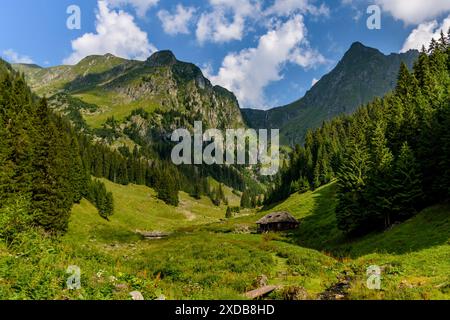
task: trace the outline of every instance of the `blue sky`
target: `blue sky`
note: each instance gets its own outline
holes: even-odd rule
[[[267,0],[263,1],[249,0],[176,0],[5,0],[0,2],[0,55],[11,62],[32,62],[46,67],[67,63],[74,64],[86,55],[111,53],[127,58],[144,59],[156,50],[171,49],[180,60],[192,62],[200,66],[213,83],[227,87],[237,95],[241,106],[265,109],[289,103],[301,97],[319,79],[333,68],[353,42],[357,41],[379,49],[386,54],[419,47],[427,42],[441,30],[450,28],[450,0]],[[81,11],[81,30],[69,30],[66,24],[69,15],[66,11],[70,5],[78,5]],[[369,30],[367,26],[367,7],[375,4],[381,10],[381,29]]]

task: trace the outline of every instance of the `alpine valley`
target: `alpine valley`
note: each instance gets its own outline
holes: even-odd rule
[[[34,64],[10,64],[0,59],[0,299],[131,299],[137,291],[146,299],[282,299],[286,300],[399,299],[450,299],[450,42],[450,35],[443,35],[426,50],[386,55],[359,42],[354,43],[333,70],[318,82],[300,99],[288,105],[266,111],[242,109],[233,93],[210,82],[196,65],[178,60],[171,51],[157,51],[145,61],[126,60],[109,54],[84,58],[78,64],[43,68]],[[193,130],[195,121],[201,121],[204,128],[231,129],[235,128],[280,129],[282,146],[281,170],[275,176],[261,176],[258,165],[174,165],[170,157],[172,148],[171,133],[178,128]],[[289,217],[293,229],[261,231],[261,225],[275,217]],[[79,287],[75,291],[67,288],[68,266],[78,266],[81,270]],[[370,266],[377,266],[381,275],[381,291],[369,287],[367,271]],[[209,310],[182,310],[184,314],[195,311],[204,316]]]

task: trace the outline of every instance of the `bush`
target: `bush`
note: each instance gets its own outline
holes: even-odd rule
[[[6,241],[7,244],[10,244],[19,234],[29,230],[33,223],[33,216],[34,215],[30,214],[31,210],[31,202],[28,198],[19,196],[13,200],[9,203],[5,205],[0,208],[0,238]]]

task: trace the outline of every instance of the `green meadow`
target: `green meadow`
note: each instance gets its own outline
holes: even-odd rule
[[[444,205],[429,208],[410,220],[380,234],[372,234],[359,239],[347,240],[336,228],[334,214],[336,184],[330,184],[312,192],[294,195],[276,206],[259,211],[245,211],[230,219],[225,219],[226,206],[215,207],[208,198],[196,200],[183,193],[180,194],[180,207],[174,208],[157,199],[155,191],[148,187],[132,185],[122,186],[104,180],[107,189],[113,193],[115,201],[114,215],[107,221],[100,217],[95,207],[85,200],[73,208],[68,233],[57,241],[35,233],[28,233],[7,248],[3,243],[0,248],[0,299],[130,299],[129,291],[139,290],[146,299],[156,299],[162,295],[167,299],[245,299],[245,292],[259,287],[258,277],[265,275],[269,284],[279,286],[267,299],[318,299],[345,279],[350,283],[342,297],[349,299],[450,299],[450,206]],[[264,215],[275,210],[288,210],[302,222],[300,228],[294,232],[261,235],[255,233],[255,221]],[[382,269],[381,290],[369,290],[366,285],[366,269],[373,264]],[[70,274],[65,272],[70,265],[77,265],[81,271],[81,289],[68,291],[66,282]],[[146,240],[136,231],[157,231],[170,232],[170,237],[158,240]],[[225,192],[232,195],[228,187]]]

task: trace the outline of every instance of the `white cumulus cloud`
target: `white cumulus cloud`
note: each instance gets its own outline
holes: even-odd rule
[[[376,0],[376,3],[381,6],[384,11],[388,12],[396,19],[401,20],[407,24],[411,24],[413,25],[425,22],[435,18],[450,11],[450,0]]]
[[[202,13],[197,23],[196,37],[199,42],[202,43],[209,41],[217,43],[224,43],[233,40],[241,40],[244,34],[247,18],[255,18],[259,15],[260,9],[260,3],[254,0],[209,0],[212,10],[207,12]]]
[[[437,40],[440,38],[440,34],[442,30],[445,35],[450,28],[450,16],[449,16],[440,24],[435,20],[430,22],[426,22],[419,25],[413,30],[406,40],[401,51],[401,52],[405,52],[409,50],[414,49],[420,50],[424,45],[427,49],[430,43],[433,38]]]
[[[140,17],[144,17],[149,9],[154,6],[158,4],[159,0],[107,0],[109,5],[112,7],[116,7],[116,8],[125,6],[130,5],[134,7],[136,11],[136,12]]]
[[[315,16],[329,16],[330,10],[325,4],[316,5],[312,3],[317,0],[276,0],[270,1],[270,5],[265,7],[266,2],[254,0],[209,0],[211,10],[203,12],[197,22],[197,28],[196,32],[197,40],[201,43],[207,42],[220,43],[224,43],[235,40],[242,40],[248,30],[253,30],[252,28],[256,23],[262,25],[270,24],[271,19],[276,18],[287,18],[297,14],[307,14]]]
[[[289,61],[298,65],[306,69],[310,68],[314,66],[327,63],[328,61],[316,50],[303,47],[297,47],[292,53],[289,58]]]
[[[110,8],[105,0],[100,0],[98,3],[98,12],[96,16],[96,33],[87,33],[80,37],[72,41],[73,53],[62,62],[65,64],[75,64],[85,57],[89,55],[110,53],[120,57],[131,59],[144,60],[157,49],[148,41],[147,33],[141,30],[136,24],[133,16],[121,10],[117,11]]]
[[[32,59],[28,56],[24,55],[22,55],[18,53],[12,49],[6,49],[8,50],[4,50],[3,53],[2,53],[5,59],[12,63],[19,63],[30,64],[34,63]]]
[[[326,60],[320,54],[310,49],[306,37],[307,32],[302,15],[295,15],[285,22],[274,25],[267,33],[260,37],[258,46],[254,48],[245,49],[237,53],[231,53],[226,56],[222,63],[217,75],[210,76],[213,83],[218,84],[234,92],[237,96],[242,106],[244,107],[267,108],[266,104],[264,90],[270,83],[281,80],[283,77],[281,71],[284,65],[289,62],[298,64],[304,67],[309,67],[314,63]],[[207,72],[211,74],[211,69],[207,67]]]
[[[183,34],[190,34],[189,28],[189,24],[194,16],[195,8],[190,7],[186,8],[180,4],[177,4],[176,10],[174,14],[172,14],[166,10],[161,10],[158,12],[158,16],[162,23],[163,28],[166,33],[170,35]]]

